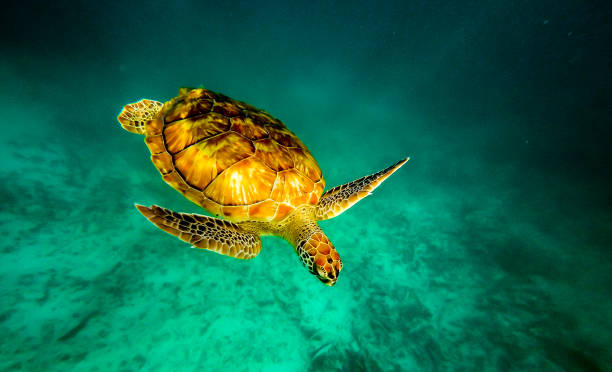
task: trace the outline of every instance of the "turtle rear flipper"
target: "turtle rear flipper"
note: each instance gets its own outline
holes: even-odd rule
[[[122,127],[128,131],[139,134],[145,134],[145,123],[155,118],[161,109],[163,105],[162,103],[154,100],[143,99],[143,100],[130,104],[126,105],[118,117],[118,121],[121,123]]]
[[[148,207],[136,204],[136,208],[155,225],[166,232],[173,235],[197,248],[207,249],[225,255],[242,259],[249,259],[254,257],[261,251],[261,241],[258,235],[245,231],[235,224],[231,222],[211,217],[195,214],[178,213],[155,205]]]
[[[376,173],[358,179],[343,185],[337,186],[325,192],[322,196],[316,208],[315,216],[317,220],[324,220],[332,218],[342,213],[363,198],[367,196],[387,178],[397,170],[410,159],[406,158]]]

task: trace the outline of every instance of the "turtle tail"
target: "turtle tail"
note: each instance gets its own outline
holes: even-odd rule
[[[157,101],[145,99],[125,106],[118,116],[118,120],[124,129],[131,132],[139,134],[145,134],[145,124],[156,117],[160,111],[163,104]]]

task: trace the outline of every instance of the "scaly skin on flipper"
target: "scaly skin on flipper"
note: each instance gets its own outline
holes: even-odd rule
[[[405,163],[410,159],[406,158],[385,169],[371,175],[366,176],[346,184],[334,187],[323,194],[316,208],[315,216],[317,220],[326,220],[337,216],[352,206],[360,200],[371,194],[372,191],[376,188],[387,178],[401,167]]]
[[[202,215],[179,213],[154,205],[149,208],[141,205],[136,205],[137,209],[148,219],[159,228],[189,243],[194,247],[210,250],[225,255],[242,259],[252,259],[261,251],[261,241],[258,235],[243,230],[232,222]]]
[[[163,104],[157,101],[145,99],[125,106],[121,113],[118,115],[118,120],[122,125],[123,128],[131,132],[139,134],[145,134],[145,123],[146,123],[156,117],[162,108]]]

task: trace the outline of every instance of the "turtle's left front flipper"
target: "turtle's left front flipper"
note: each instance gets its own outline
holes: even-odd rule
[[[245,231],[235,224],[231,222],[211,217],[195,214],[177,213],[155,205],[148,207],[136,204],[136,208],[148,219],[159,228],[175,236],[197,248],[207,249],[225,255],[242,259],[249,259],[254,257],[261,251],[261,241],[258,235]]]
[[[323,220],[332,218],[342,213],[363,198],[367,196],[387,178],[410,159],[406,158],[385,169],[371,175],[366,176],[346,184],[334,187],[323,194],[316,208],[316,212],[315,216],[317,220]]]

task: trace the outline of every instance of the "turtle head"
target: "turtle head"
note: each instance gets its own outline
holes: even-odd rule
[[[336,282],[339,274],[342,268],[342,263],[338,254],[335,249],[332,248],[335,258],[327,257],[322,260],[315,259],[312,271],[317,277],[321,282],[329,286],[333,286]]]
[[[336,282],[339,274],[342,268],[342,263],[339,255],[329,240],[322,231],[319,230],[308,238],[298,243],[297,248],[297,252],[304,265],[308,268],[311,273],[317,277],[320,281],[329,286],[333,286]]]

